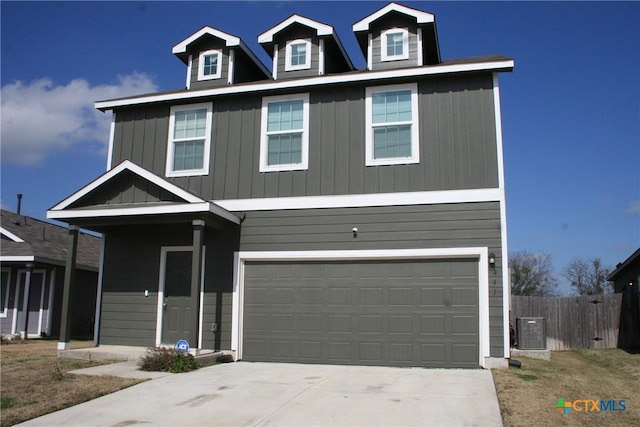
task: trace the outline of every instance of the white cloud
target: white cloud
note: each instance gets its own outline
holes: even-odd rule
[[[156,85],[144,74],[135,73],[130,75],[120,76],[116,84],[92,86],[85,79],[76,79],[65,85],[55,86],[49,78],[40,79],[27,84],[19,81],[3,86],[1,90],[1,134],[0,144],[2,161],[26,165],[39,164],[52,152],[76,146],[88,150],[103,152],[108,142],[110,115],[94,110],[94,101],[129,96],[157,91]]]
[[[635,200],[637,201],[632,201],[628,204],[626,209],[626,213],[631,214],[633,214],[640,213],[640,200]]]

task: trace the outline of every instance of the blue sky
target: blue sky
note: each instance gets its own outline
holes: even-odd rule
[[[502,53],[515,59],[515,71],[500,76],[510,251],[524,250],[550,253],[563,291],[569,291],[559,272],[573,257],[599,257],[611,267],[627,258],[640,244],[640,2],[401,2],[408,6],[435,13],[443,59]],[[44,219],[46,210],[105,171],[109,115],[94,111],[93,101],[184,87],[186,67],[171,52],[171,48],[206,24],[241,37],[269,69],[271,64],[256,37],[295,12],[334,26],[355,66],[362,67],[365,63],[350,26],[387,3],[378,2],[1,2],[0,6],[2,110],[0,203],[4,209],[16,210],[16,193],[24,193],[22,213]]]

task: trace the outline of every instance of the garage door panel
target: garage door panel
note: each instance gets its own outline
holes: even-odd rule
[[[243,360],[405,366],[460,367],[478,367],[478,293],[477,260],[447,260],[384,262],[315,262],[245,263],[244,301]],[[451,279],[459,268],[458,279]]]

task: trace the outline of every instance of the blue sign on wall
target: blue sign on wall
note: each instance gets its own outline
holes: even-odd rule
[[[186,340],[182,339],[176,343],[176,348],[178,352],[183,353],[187,353],[189,350],[190,349],[189,344]]]

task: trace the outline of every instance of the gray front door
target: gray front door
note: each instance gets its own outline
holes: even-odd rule
[[[164,291],[162,333],[162,344],[175,345],[180,339],[186,339],[192,347],[196,347],[195,326],[196,317],[194,317],[192,312],[191,275],[192,251],[166,251],[164,282]]]
[[[334,262],[246,262],[244,277],[243,360],[266,361],[366,365],[479,368],[479,284],[477,259],[447,259],[437,260]]]

